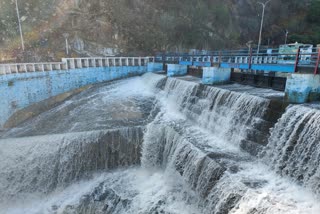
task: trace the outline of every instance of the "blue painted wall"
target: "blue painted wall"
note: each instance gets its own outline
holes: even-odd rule
[[[150,72],[154,72],[163,71],[164,69],[163,63],[157,63],[149,62],[147,66],[147,71]]]
[[[211,66],[211,62],[202,62],[192,61],[194,62],[190,61],[179,61],[179,64],[182,65],[188,65],[192,66],[193,64],[193,66],[202,67],[209,67]]]
[[[251,69],[256,70],[268,71],[281,72],[290,73],[294,73],[295,67],[294,65],[289,65],[291,64],[286,65],[272,64],[253,64]]]
[[[199,67],[211,67],[211,62],[193,62],[193,65]]]
[[[252,70],[260,70],[268,72],[268,71],[281,72],[289,73],[293,73],[295,69],[295,66],[291,64],[252,64],[251,67]],[[246,70],[250,69],[249,68],[249,64],[243,63],[221,63],[220,67],[221,66],[223,68],[236,68]]]
[[[220,84],[225,83],[230,81],[231,73],[231,69],[229,68],[208,67],[207,67],[205,67],[203,68],[203,72],[202,83],[205,84],[210,84],[208,85],[216,84]]]
[[[167,75],[168,77],[179,76],[185,75],[187,74],[187,70],[188,66],[187,65],[171,64],[167,64]]]
[[[285,94],[286,101],[290,103],[295,103],[299,104],[309,102],[316,101],[320,101],[320,77],[319,75],[307,74],[292,74],[287,77],[287,81],[286,85]]]
[[[147,72],[147,66],[125,66],[121,67],[110,67],[88,68],[57,71],[26,73],[4,75],[0,75],[0,127],[2,127],[8,118],[15,112],[32,104],[63,93],[69,91],[91,84],[123,78],[133,75],[138,75]]]
[[[221,63],[220,67],[223,68],[232,68],[245,69],[243,70],[249,69],[249,64],[241,63]]]
[[[182,65],[191,65],[194,63],[191,61],[179,61],[179,64]]]

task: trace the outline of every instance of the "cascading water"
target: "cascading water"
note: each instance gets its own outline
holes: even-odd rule
[[[0,193],[1,191],[0,201],[15,198],[20,192],[27,193],[39,192],[42,193],[48,193],[60,187],[64,187],[71,183],[83,178],[90,176],[92,172],[137,164],[139,164],[142,140],[142,127],[132,127],[117,130],[99,131],[66,134],[62,135],[50,135],[38,137],[18,138],[1,142],[1,146],[6,148],[6,153],[2,153],[0,159]]]
[[[315,122],[319,120],[318,111],[312,108],[299,106],[290,107],[274,127],[269,138],[269,130],[274,124],[274,118],[270,119],[271,100],[243,92],[239,93],[225,89],[203,86],[197,83],[153,74],[146,74],[141,77],[121,81],[91,89],[17,127],[2,134],[0,144],[0,174],[0,191],[4,193],[0,199],[0,213],[165,213],[190,213],[194,214],[207,213],[221,214],[226,213],[241,214],[288,213],[320,213],[318,194],[320,183],[318,179],[319,149],[316,142],[319,137],[317,131],[318,127]],[[56,114],[58,119],[48,123]],[[299,183],[313,190],[302,187]],[[55,122],[61,121],[61,126]]]
[[[262,155],[264,158],[279,174],[293,178],[296,182],[308,187],[316,193],[320,195],[320,136],[320,110],[310,107],[297,105],[299,106],[290,106],[274,128],[267,147]]]
[[[169,79],[165,90],[169,97],[173,95],[175,101],[180,108],[180,112],[200,126],[209,130],[221,138],[225,138],[225,140],[235,144],[240,144],[245,148],[250,146],[255,148],[248,148],[251,152],[255,153],[259,143],[260,144],[265,145],[267,140],[266,133],[268,133],[270,126],[267,121],[264,121],[264,116],[270,103],[268,99],[258,97],[243,93],[237,93],[222,89],[211,87],[206,87],[199,89],[200,85],[177,80],[178,79]]]

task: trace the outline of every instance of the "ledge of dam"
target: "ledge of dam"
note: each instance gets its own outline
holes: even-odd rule
[[[220,85],[215,87],[202,85],[199,79],[190,76],[171,78],[159,74],[147,73],[141,76],[108,82],[88,87],[35,115],[10,128],[3,130],[0,136],[0,209],[5,213],[172,213],[200,214],[243,213],[249,214],[319,213],[320,176],[319,163],[319,118],[320,112],[318,104],[302,105],[288,105],[283,102],[284,93],[266,89],[261,89],[233,84]]]

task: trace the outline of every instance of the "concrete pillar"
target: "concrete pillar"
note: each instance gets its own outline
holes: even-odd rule
[[[26,64],[26,73],[31,72],[33,72],[33,68],[32,64]]]
[[[76,68],[76,64],[75,59],[71,59],[71,68],[74,69]]]
[[[96,67],[96,59],[94,58],[95,59],[91,59],[91,65],[92,67]]]
[[[205,67],[203,68],[203,72],[202,83],[205,84],[211,84],[209,85],[216,84],[221,84],[226,83],[230,81],[231,73],[231,69],[229,68],[208,67],[207,67]]]
[[[179,76],[186,75],[187,73],[188,66],[187,65],[171,64],[167,64],[167,76],[170,77],[175,76]]]
[[[103,67],[103,63],[102,59],[98,59],[98,61],[99,67]]]
[[[139,62],[139,66],[143,65],[142,64],[141,57],[139,57],[139,61],[137,62]]]
[[[54,70],[61,70],[61,64],[54,64]]]
[[[68,70],[68,68],[67,64],[63,63],[62,62],[61,67],[63,70]]]
[[[18,66],[17,65],[13,65],[11,71],[15,72],[13,73],[18,73]]]
[[[89,59],[85,59],[85,67],[90,67],[89,63]]]
[[[294,103],[299,104],[308,102],[319,101],[320,99],[320,75],[308,74],[289,74],[287,78],[287,80],[285,92],[285,100],[290,103]]]
[[[162,71],[164,70],[163,63],[159,63],[149,62],[147,65],[147,72],[153,72]]]
[[[76,62],[77,68],[82,68],[82,60],[80,59],[76,59]]]

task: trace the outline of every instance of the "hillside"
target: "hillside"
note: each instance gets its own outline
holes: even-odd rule
[[[43,56],[47,56],[47,60],[55,60],[63,56],[65,45],[63,33],[68,33],[72,55],[82,56],[124,54],[150,54],[160,51],[183,51],[193,48],[206,49],[236,48],[245,46],[245,43],[251,40],[257,43],[262,7],[254,0],[172,0],[168,1],[162,0],[64,0],[24,0],[19,2],[23,30],[27,48],[23,59],[34,60],[44,60]],[[284,43],[285,29],[289,30],[289,42],[320,43],[320,0],[274,0],[267,6],[262,44],[275,46]],[[0,48],[18,54],[20,45],[15,6],[14,2],[3,0],[0,3]]]

